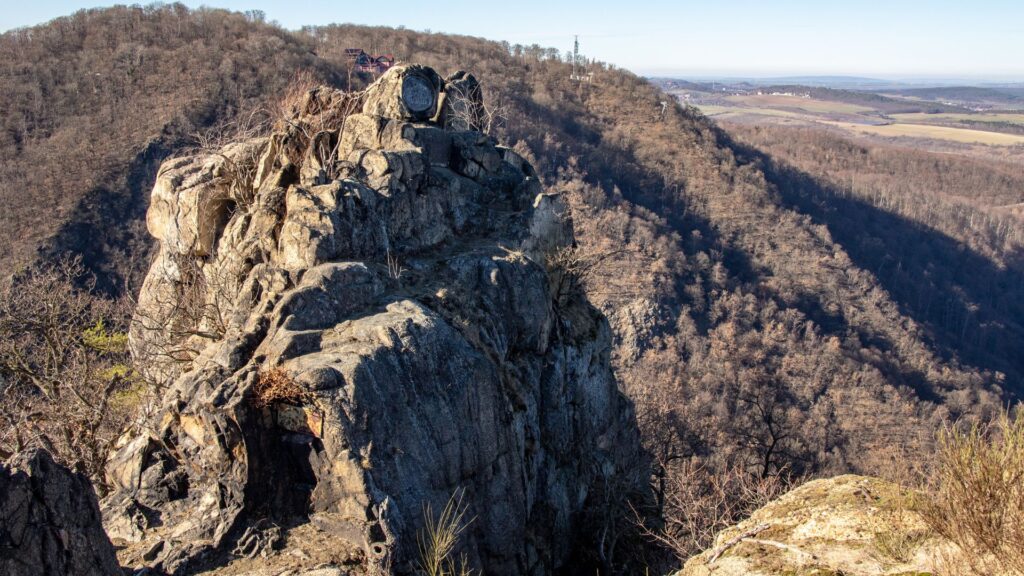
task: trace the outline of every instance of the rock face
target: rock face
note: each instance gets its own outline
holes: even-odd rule
[[[781,574],[804,576],[924,576],[947,572],[961,561],[948,542],[932,534],[915,508],[915,496],[893,484],[878,479],[851,475],[834,478],[812,481],[790,492],[755,512],[750,518],[720,533],[713,548],[687,561],[679,576],[767,576]]]
[[[113,576],[121,573],[114,549],[104,533],[96,497],[91,484],[85,476],[74,473],[55,463],[46,451],[34,450],[19,455],[7,465],[0,464],[0,574],[7,576]]]
[[[454,129],[437,74],[425,67],[395,67],[360,96],[321,88],[309,93],[285,130],[212,153],[168,161],[159,173],[147,222],[161,249],[143,286],[130,339],[135,353],[150,361],[152,375],[168,382],[160,412],[144,422],[146,433],[124,436],[106,473],[116,492],[105,502],[108,532],[144,551],[139,562],[173,571],[194,564],[206,551],[248,547],[265,527],[304,523],[343,538],[362,554],[364,565],[396,573],[409,573],[417,559],[417,537],[428,504],[436,514],[458,492],[467,508],[461,551],[488,575],[549,574],[568,562],[580,535],[603,526],[583,521],[615,494],[642,486],[646,471],[630,406],[618,390],[609,366],[610,334],[606,320],[583,298],[556,294],[547,257],[574,242],[566,205],[557,194],[544,194],[532,166],[482,133]],[[410,76],[421,85],[403,90]]]

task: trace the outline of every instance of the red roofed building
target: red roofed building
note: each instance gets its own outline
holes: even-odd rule
[[[345,50],[345,54],[348,60],[353,63],[353,69],[357,72],[361,72],[377,74],[381,74],[393,66],[395,62],[395,58],[392,54],[388,54],[373,56],[358,48],[349,48]]]

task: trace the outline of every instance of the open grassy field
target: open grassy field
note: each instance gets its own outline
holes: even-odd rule
[[[870,138],[895,138],[919,140],[922,147],[938,151],[953,147],[959,151],[974,150],[983,154],[985,149],[996,156],[1019,153],[1017,146],[1024,146],[1024,111],[1010,110],[983,112],[973,112],[967,109],[933,113],[889,113],[862,103],[852,103],[798,95],[764,94],[735,94],[727,96],[710,93],[693,92],[692,102],[705,114],[721,122],[746,125],[781,124],[792,126],[820,126],[830,130],[841,129],[849,135]]]
[[[749,95],[729,96],[725,99],[736,102],[737,106],[752,108],[803,110],[815,114],[860,114],[874,112],[873,109],[844,102],[807,98],[800,96],[788,96],[776,94]]]
[[[1024,136],[979,130],[922,124],[905,124],[867,125],[845,122],[822,121],[823,123],[840,127],[852,132],[887,137],[903,137],[937,139],[970,144],[982,144],[1000,146],[1024,145]]]
[[[753,115],[791,118],[812,121],[819,119],[816,115],[806,114],[785,110],[767,108],[723,106],[719,105],[707,105],[701,104],[698,107],[704,115],[711,117],[729,118],[741,115]]]
[[[899,123],[915,123],[926,124],[958,122],[1009,123],[1024,126],[1024,113],[982,113],[968,114],[946,113],[931,114],[923,113],[892,114],[891,117]]]
[[[731,102],[735,102],[737,106],[752,108],[771,109],[776,110],[781,109],[800,110],[815,114],[861,114],[874,112],[873,108],[854,104],[794,96],[776,95],[740,95],[726,97]]]

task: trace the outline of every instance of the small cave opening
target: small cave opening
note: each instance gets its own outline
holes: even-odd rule
[[[238,207],[237,203],[233,199],[227,198],[222,198],[210,202],[207,207],[207,218],[208,226],[205,228],[209,236],[202,244],[209,247],[209,253],[214,254],[224,231]]]
[[[268,519],[281,526],[292,526],[308,521],[312,495],[318,481],[317,474],[323,443],[312,430],[295,424],[303,421],[308,408],[282,403],[277,403],[254,409],[254,418],[258,425],[252,427],[251,439],[249,482],[246,498],[250,504],[249,508],[258,516]]]

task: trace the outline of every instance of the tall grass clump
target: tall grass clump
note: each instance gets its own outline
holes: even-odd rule
[[[429,502],[424,507],[425,525],[418,535],[418,542],[420,554],[420,573],[425,576],[470,576],[475,573],[467,567],[468,562],[465,555],[456,556],[455,552],[461,535],[474,518],[466,519],[467,508],[463,502],[464,492],[457,491],[450,498],[439,516],[435,517]]]
[[[931,528],[954,543],[962,554],[962,559],[976,574],[1014,576],[1024,575],[1024,407],[1018,406],[1013,415],[1007,410],[992,424],[966,427],[951,426],[939,433],[939,461],[937,482],[933,497],[923,511],[925,519]]]

